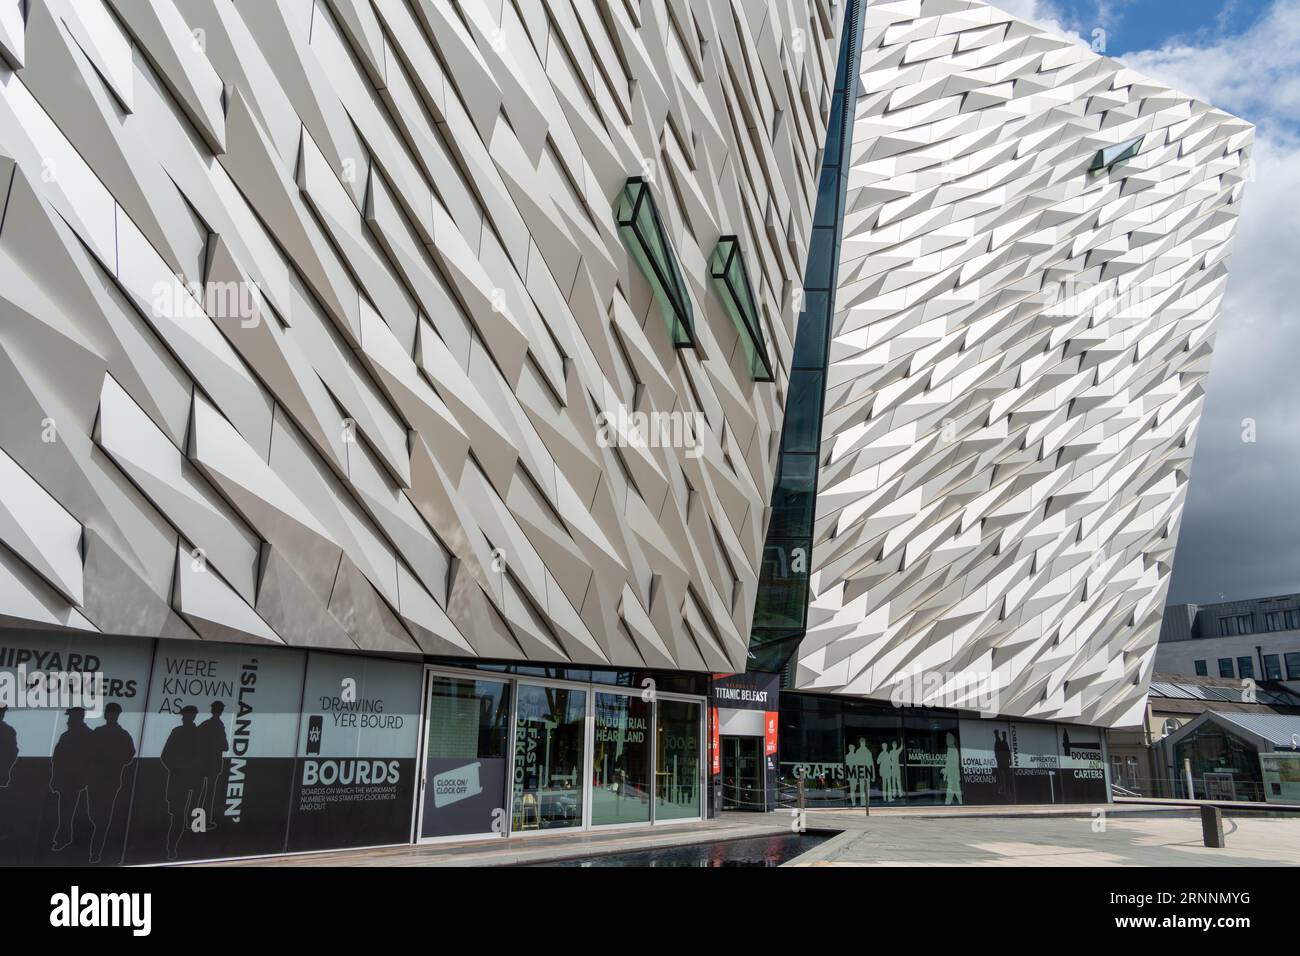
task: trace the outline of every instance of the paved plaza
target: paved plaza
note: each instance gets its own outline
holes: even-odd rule
[[[1269,816],[1231,811],[1225,814],[1226,849],[1207,849],[1202,845],[1199,817],[1194,809],[1112,805],[1104,808],[1084,806],[1067,807],[879,809],[868,816],[857,810],[809,811],[805,823],[810,831],[838,831],[834,837],[786,863],[793,866],[1234,866],[1295,865],[1300,862],[1300,815]],[[640,830],[541,835],[454,845],[399,846],[232,861],[233,865],[350,866],[493,866],[543,863],[561,859],[726,841],[791,833],[794,821],[788,811],[764,814],[728,813],[710,821]]]
[[[790,862],[797,866],[1230,866],[1297,865],[1300,861],[1300,816],[1289,817],[1224,814],[1225,849],[1203,847],[1199,816],[1181,811],[1127,811],[1112,807],[1095,816],[1091,812],[1067,816],[1030,813],[1000,816],[879,814],[868,817],[852,811],[809,813],[808,827],[841,829],[845,832]]]

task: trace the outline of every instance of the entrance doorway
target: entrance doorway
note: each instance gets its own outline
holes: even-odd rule
[[[551,830],[578,830],[702,819],[704,786],[704,697],[661,692],[650,696],[624,686],[532,677],[517,677],[430,667],[427,672],[423,771],[417,798],[417,836],[420,842],[494,836],[523,836]]]
[[[746,736],[721,736],[720,741],[722,761],[722,810],[728,810],[764,812],[766,808],[762,758],[763,738]]]

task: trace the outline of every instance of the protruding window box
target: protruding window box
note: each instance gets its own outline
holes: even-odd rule
[[[638,176],[628,180],[615,205],[616,220],[623,240],[650,284],[664,317],[672,344],[679,348],[695,346],[692,308],[676,258],[665,232],[648,184]]]
[[[773,369],[766,349],[758,312],[737,237],[733,236],[721,236],[711,259],[710,270],[714,286],[739,333],[749,372],[756,382],[774,382]]]
[[[1145,136],[1139,136],[1131,140],[1101,149],[1096,154],[1089,168],[1090,173],[1098,174],[1110,170],[1114,165],[1132,158],[1138,154]]]

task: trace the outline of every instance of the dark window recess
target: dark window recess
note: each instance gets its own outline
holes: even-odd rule
[[[1231,678],[1235,677],[1233,661],[1232,658],[1218,658],[1219,677],[1224,678]]]
[[[1199,676],[1208,676],[1208,668],[1206,660],[1195,660],[1195,674]]]
[[[1247,656],[1242,656],[1237,658],[1237,662],[1238,676],[1242,678],[1255,678],[1254,667],[1254,658]]]
[[[1271,681],[1282,680],[1282,670],[1280,657],[1276,654],[1265,654],[1263,658],[1265,673],[1265,679]]]
[[[1144,137],[1140,136],[1130,140],[1098,150],[1090,166],[1089,171],[1095,173],[1107,171],[1117,164],[1132,158],[1137,155],[1141,148]]]
[[[820,436],[821,420],[824,400],[823,373],[819,371],[798,370],[791,373],[783,429],[783,452],[787,454],[794,453],[817,453]]]
[[[774,382],[773,369],[766,349],[759,316],[738,240],[735,236],[722,236],[714,252],[710,269],[715,288],[739,333],[749,372],[755,381]]]
[[[773,538],[812,536],[814,496],[816,492],[817,464],[815,455],[787,454],[780,458],[780,468],[772,500],[772,512],[768,533]]]
[[[695,347],[693,310],[675,255],[669,242],[648,184],[638,176],[628,180],[617,201],[615,211],[619,232],[637,264],[651,285],[665,321],[671,342],[677,347]]]
[[[804,308],[799,318],[796,333],[792,369],[811,369],[821,371],[825,366],[826,329],[819,317],[828,313],[830,299],[829,293],[822,291],[811,292],[804,290]]]
[[[1284,657],[1286,668],[1287,680],[1300,680],[1300,653],[1285,653]]]
[[[804,628],[807,605],[807,588],[812,542],[808,539],[769,539],[765,543],[761,572],[765,587],[758,593],[754,616],[754,629],[771,629],[780,632]]]

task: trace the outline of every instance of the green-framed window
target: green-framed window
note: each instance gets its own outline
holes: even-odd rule
[[[1098,173],[1109,170],[1113,166],[1136,156],[1140,150],[1145,136],[1139,136],[1130,140],[1098,150],[1089,168],[1089,172]]]
[[[675,255],[665,231],[648,183],[640,177],[633,177],[627,181],[616,202],[615,211],[619,232],[637,264],[651,285],[665,321],[672,344],[676,347],[695,347],[693,310]]]
[[[766,348],[757,307],[737,237],[733,235],[721,236],[710,261],[710,273],[716,290],[740,335],[741,344],[745,352],[746,363],[753,380],[763,382],[774,382],[773,370]]]

